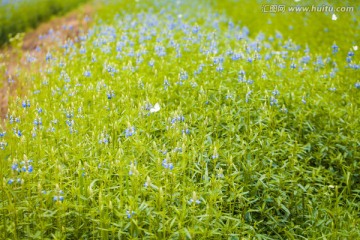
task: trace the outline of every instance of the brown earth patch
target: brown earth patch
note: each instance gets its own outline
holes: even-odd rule
[[[0,49],[0,120],[0,125],[2,125],[8,110],[9,97],[15,97],[23,95],[28,87],[26,82],[23,81],[17,77],[17,72],[19,68],[23,71],[30,68],[29,58],[35,59],[35,61],[31,63],[32,67],[38,67],[45,63],[46,53],[50,50],[56,48],[61,44],[68,40],[77,41],[78,37],[85,33],[89,27],[91,20],[95,13],[96,5],[88,3],[76,9],[61,17],[56,17],[45,23],[40,24],[37,28],[26,33],[23,37],[22,41],[19,39],[19,45],[13,44]]]

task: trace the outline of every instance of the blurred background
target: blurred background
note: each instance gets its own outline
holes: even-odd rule
[[[290,38],[299,44],[307,44],[311,47],[321,50],[322,46],[331,44],[335,41],[340,45],[348,46],[356,43],[359,39],[360,26],[358,17],[359,13],[359,1],[352,0],[344,1],[326,1],[294,0],[290,1],[248,0],[200,0],[199,2],[207,2],[221,14],[225,14],[233,19],[234,23],[239,23],[249,29],[250,36],[256,36],[261,32],[266,35],[271,34],[276,34],[276,32],[286,33],[286,38]],[[28,31],[35,28],[42,22],[48,21],[51,17],[62,15],[84,3],[97,8],[105,7],[111,5],[110,11],[120,11],[114,5],[118,5],[122,7],[127,4],[130,9],[131,5],[142,4],[153,7],[162,1],[126,0],[97,0],[93,1],[85,0],[1,0],[0,5],[0,44],[3,45],[18,33]],[[300,6],[314,8],[307,12],[300,8],[291,10],[288,8]],[[352,7],[352,9],[341,9],[344,11],[336,11],[336,7]],[[332,14],[336,14],[336,20],[332,20]]]

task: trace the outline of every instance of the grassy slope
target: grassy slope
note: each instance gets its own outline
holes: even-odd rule
[[[52,51],[53,57],[44,67],[42,72],[21,73],[24,79],[34,79],[34,92],[29,94],[31,108],[22,108],[23,99],[13,100],[11,115],[22,119],[20,123],[8,123],[8,130],[3,141],[8,145],[0,153],[2,158],[0,175],[3,180],[1,198],[1,228],[4,238],[48,237],[52,234],[58,238],[102,238],[122,236],[137,238],[216,238],[220,235],[225,237],[270,238],[359,238],[359,144],[359,90],[353,85],[360,80],[358,70],[350,69],[345,61],[348,49],[342,47],[337,55],[331,52],[332,38],[322,50],[313,50],[316,45],[309,41],[311,61],[307,64],[300,62],[306,54],[294,44],[286,41],[289,31],[283,20],[271,19],[284,29],[281,38],[259,40],[260,51],[245,51],[254,43],[252,31],[262,30],[258,24],[249,25],[250,37],[240,41],[233,38],[241,30],[228,30],[228,17],[212,14],[222,8],[231,16],[232,7],[221,1],[222,7],[215,7],[209,3],[182,5],[169,4],[164,13],[147,16],[135,15],[152,7],[155,14],[162,7],[144,3],[133,5],[112,5],[100,12],[102,19],[90,32],[88,40],[81,43],[86,52],[82,54],[78,43],[65,54],[64,49]],[[171,21],[166,14],[170,14],[176,19],[179,15],[192,26],[189,35],[177,25],[173,32],[175,41],[180,44],[182,56],[177,59],[175,49],[170,44],[167,28]],[[142,46],[134,44],[133,50],[141,55],[143,62],[127,54],[131,51],[130,42],[138,43],[139,30],[144,22],[158,34]],[[205,36],[198,42],[192,43],[197,34],[191,32],[195,25],[200,25],[200,33],[214,37],[219,53],[206,56],[198,50],[211,47]],[[34,173],[12,171],[11,166],[17,163],[19,167],[26,158],[33,160]],[[225,53],[230,49],[244,54],[243,59],[234,61]],[[167,56],[158,57],[153,49],[159,45],[167,46]],[[160,102],[161,111],[149,115],[145,107]],[[218,72],[214,63],[219,56],[224,56],[224,72]],[[118,59],[116,49],[117,41],[127,42]],[[125,130],[132,126],[137,127],[134,136],[126,137]],[[167,169],[162,163],[164,158],[175,165],[173,170]],[[34,121],[41,118],[43,125],[34,130]],[[351,45],[355,36],[338,41]],[[185,71],[189,75],[182,85],[178,84]],[[277,55],[274,50],[287,50],[288,55]],[[241,19],[252,19],[250,9]],[[52,199],[59,196],[65,196],[63,203]],[[299,20],[293,24],[295,31],[303,22]],[[192,75],[203,64],[203,73]],[[244,70],[246,77],[239,79],[239,70]],[[189,199],[200,200],[200,204],[188,203]],[[321,54],[324,64],[317,63],[316,59]],[[11,129],[23,131],[21,138]],[[151,59],[155,60],[154,68],[147,65]],[[358,63],[359,59],[356,52],[352,63]],[[218,21],[219,30],[214,29],[214,21]],[[90,71],[91,77],[84,77],[85,71]],[[170,86],[164,85],[164,79],[168,79]],[[293,62],[297,65],[295,69],[289,68]],[[182,133],[187,128],[191,134]],[[259,53],[262,59],[254,59]],[[159,37],[164,39],[160,42],[155,41]],[[121,9],[125,11],[114,17]],[[111,41],[116,33],[116,41]],[[22,183],[16,183],[18,177]]]

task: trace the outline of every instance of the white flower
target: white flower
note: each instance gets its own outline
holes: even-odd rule
[[[335,21],[337,20],[337,17],[334,13],[332,16],[332,20]]]

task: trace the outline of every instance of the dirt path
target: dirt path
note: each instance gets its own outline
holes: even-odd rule
[[[2,124],[8,110],[8,102],[9,96],[16,96],[18,92],[22,93],[27,87],[26,83],[18,79],[16,73],[19,68],[23,70],[29,68],[29,59],[35,66],[39,66],[45,62],[46,53],[53,48],[57,48],[59,43],[63,43],[69,39],[76,41],[78,37],[88,29],[91,20],[95,13],[96,6],[94,4],[88,3],[89,4],[83,5],[63,16],[54,18],[48,22],[40,24],[37,28],[25,34],[23,40],[20,44],[19,48],[9,47],[0,49],[0,125]]]

